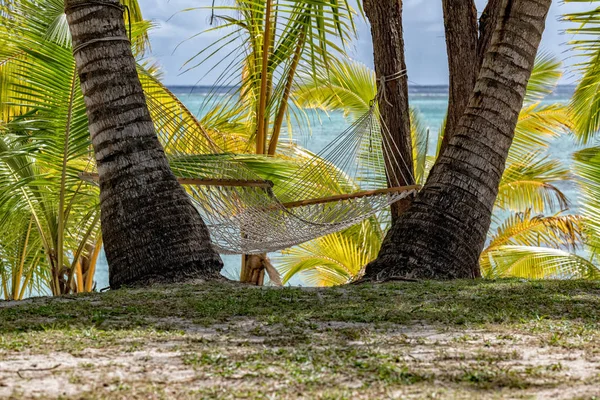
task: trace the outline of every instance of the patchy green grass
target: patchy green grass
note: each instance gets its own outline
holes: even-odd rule
[[[95,398],[311,398],[334,399],[381,398],[534,398],[538,397],[593,398],[600,395],[600,283],[579,281],[526,282],[517,280],[402,283],[340,287],[327,289],[259,288],[228,284],[207,284],[131,289],[53,299],[34,299],[19,303],[0,303],[0,397]]]

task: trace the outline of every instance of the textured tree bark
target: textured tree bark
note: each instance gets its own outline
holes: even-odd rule
[[[408,96],[408,83],[404,51],[404,43],[402,25],[402,0],[363,0],[364,10],[370,22],[374,53],[375,68],[377,79],[378,93],[385,93],[384,98],[380,97],[379,106],[382,122],[389,130],[391,136],[398,147],[398,153],[404,162],[400,161],[400,167],[386,157],[387,168],[394,171],[395,175],[399,178],[399,183],[388,177],[388,186],[407,186],[414,185],[413,157]],[[397,202],[392,207],[392,217],[395,221],[409,205],[409,201]],[[382,83],[382,78],[390,77],[402,72],[404,72],[401,77]]]
[[[477,61],[478,39],[477,10],[473,0],[442,0],[449,71],[449,97],[447,117],[442,145],[442,149],[446,148],[448,141],[454,133],[467,106],[478,76],[480,66]]]
[[[492,36],[497,23],[503,0],[489,0],[479,20],[479,29],[477,22],[477,10],[473,0],[443,0],[444,21],[449,70],[449,99],[446,123],[440,153],[446,148],[449,140],[454,134],[462,116],[467,106],[481,68],[485,54],[490,46]]]
[[[479,34],[477,50],[477,54],[478,72],[481,68],[484,57],[490,47],[492,38],[499,19],[503,4],[503,0],[489,0],[479,20]]]
[[[455,133],[433,168],[425,186],[412,204],[387,235],[378,258],[366,267],[365,280],[386,280],[394,277],[434,279],[474,278],[480,276],[478,259],[484,245],[491,220],[493,206],[509,149],[513,139],[514,131],[543,31],[551,0],[503,0],[500,16],[470,101]]]
[[[208,229],[171,171],[166,157],[157,137],[137,74],[135,64],[118,0],[65,0],[65,9],[73,41],[74,54],[87,110],[91,138],[96,157],[101,193],[101,214],[102,230],[108,262],[111,288],[117,288],[125,284],[140,284],[158,281],[176,281],[190,278],[217,279],[223,262],[211,246]]]

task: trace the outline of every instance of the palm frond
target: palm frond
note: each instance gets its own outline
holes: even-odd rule
[[[575,215],[562,215],[558,214],[552,216],[532,215],[531,209],[527,211],[513,214],[505,219],[505,220],[491,235],[488,246],[484,251],[484,253],[492,251],[496,248],[507,245],[512,245],[531,246],[536,247],[540,246],[569,249],[575,250],[581,242],[583,233],[582,222],[582,218]]]
[[[543,99],[549,94],[553,92],[559,81],[562,75],[561,67],[562,63],[555,57],[547,53],[540,53],[536,58],[534,68],[528,83],[525,99],[525,105],[541,101]]]
[[[574,155],[575,165],[575,172],[579,180],[579,185],[580,195],[579,206],[584,219],[584,224],[586,235],[586,242],[590,252],[595,260],[600,263],[600,147],[592,147],[579,151]]]
[[[587,2],[592,8],[594,3],[596,7],[586,11],[565,15],[563,19],[577,25],[566,32],[573,35],[577,38],[569,42],[576,56],[583,60],[576,65],[576,69],[582,76],[573,95],[571,103],[573,108],[575,128],[574,132],[579,141],[584,144],[589,143],[600,129],[600,42],[599,38],[600,32],[600,5],[598,0],[588,0]],[[584,2],[580,0],[565,0],[566,3]]]
[[[307,77],[295,87],[293,98],[296,104],[300,107],[308,109],[316,109],[328,112],[333,111],[342,111],[346,116],[351,115],[354,120],[367,113],[370,107],[370,102],[374,100],[376,95],[375,72],[363,64],[345,59],[341,59],[331,62],[328,70],[320,69],[315,77]]]
[[[277,258],[277,268],[283,276],[284,284],[297,274],[301,274],[309,284],[320,286],[329,286],[345,284],[361,276],[364,266],[376,257],[380,247],[382,238],[380,231],[379,223],[375,218],[350,229],[323,237],[284,251],[281,257]]]
[[[560,104],[543,104],[538,102],[524,106],[520,113],[516,127],[513,142],[509,152],[508,161],[517,160],[534,151],[538,151],[548,149],[552,141],[560,136],[569,133],[573,127],[572,120],[573,116],[568,106]]]
[[[518,277],[528,279],[600,279],[600,269],[585,258],[563,250],[541,247],[508,245],[496,248],[486,254],[486,259],[481,261],[483,273],[486,278]]]
[[[514,159],[508,163],[501,180],[495,206],[503,210],[521,211],[530,208],[535,212],[564,210],[568,208],[568,200],[566,195],[556,186],[561,182],[567,181],[570,177],[569,169],[557,160],[551,159],[539,152],[532,152],[518,160]]]

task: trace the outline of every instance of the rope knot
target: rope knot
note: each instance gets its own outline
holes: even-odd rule
[[[387,76],[383,75],[379,78],[378,92],[376,97],[382,100],[390,106],[393,106],[388,99],[387,94],[387,83],[393,81],[397,80],[406,75],[406,70],[403,70]]]

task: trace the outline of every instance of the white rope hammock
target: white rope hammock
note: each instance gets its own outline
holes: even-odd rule
[[[298,166],[293,175],[283,183],[276,185],[255,173],[233,154],[214,154],[216,144],[206,135],[189,135],[182,124],[181,135],[161,133],[160,127],[170,121],[154,121],[174,173],[186,188],[209,229],[215,250],[223,254],[259,254],[281,250],[352,226],[384,210],[392,204],[416,193],[419,187],[401,187],[399,182],[406,182],[408,177],[398,177],[395,172],[403,170],[398,148],[389,134],[380,124],[376,105],[372,105],[366,114],[330,143],[324,151],[311,157],[305,164]],[[149,107],[153,107],[153,98],[148,96]],[[199,148],[204,150],[198,155]],[[195,154],[189,154],[192,148]]]

